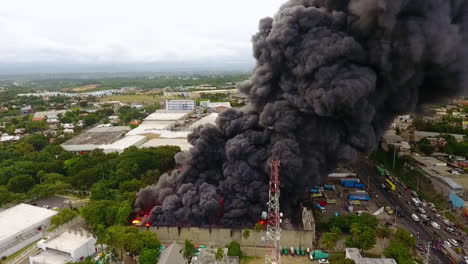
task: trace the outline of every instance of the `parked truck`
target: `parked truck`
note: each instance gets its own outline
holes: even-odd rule
[[[324,185],[324,189],[328,190],[332,190],[335,191],[335,186],[333,185]]]
[[[348,200],[368,201],[370,200],[370,198],[369,194],[365,193],[352,193],[354,194],[350,194],[348,198],[350,199]]]
[[[315,204],[316,209],[317,207],[323,214],[326,210],[325,207],[324,207],[319,204]]]
[[[341,179],[340,180],[340,184],[342,184],[342,185],[346,182],[350,182],[359,183],[360,181],[360,179],[358,178],[343,178]]]
[[[366,187],[365,184],[359,183],[355,183],[354,186],[354,188],[358,188],[363,189]]]
[[[313,188],[308,191],[311,193],[321,193],[321,189],[317,188]]]

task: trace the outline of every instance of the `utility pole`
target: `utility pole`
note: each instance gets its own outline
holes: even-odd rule
[[[397,221],[398,207],[395,207],[395,211],[394,224],[395,228],[397,225]]]
[[[395,167],[395,160],[396,152],[396,148],[397,147],[393,146],[393,151],[394,149],[393,153],[394,151],[393,156],[393,162],[392,169],[396,168]]]
[[[426,257],[425,264],[429,264],[429,260],[430,254],[431,244],[433,244],[429,241],[428,243],[427,241],[427,248]]]

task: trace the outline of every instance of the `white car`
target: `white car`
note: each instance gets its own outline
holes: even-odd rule
[[[420,214],[420,217],[424,220],[426,221],[430,219],[426,216],[428,215],[422,214]]]
[[[421,205],[425,207],[427,206],[426,202],[422,201],[421,200]]]
[[[448,239],[448,240],[453,246],[458,247],[459,245],[457,241],[453,239]]]
[[[423,214],[427,213],[426,212],[423,208],[419,207],[418,210]]]
[[[419,218],[416,214],[412,214],[411,217],[415,222],[419,222]]]
[[[451,247],[453,246],[449,243],[451,242],[445,241],[444,241],[444,244],[449,247]]]
[[[441,220],[443,221],[443,223],[449,226],[453,225],[452,224],[449,220],[445,219]]]
[[[321,264],[329,264],[330,262],[326,259],[319,259],[318,263]]]
[[[435,228],[436,229],[440,230],[440,225],[437,223],[433,221],[431,222],[431,226]]]

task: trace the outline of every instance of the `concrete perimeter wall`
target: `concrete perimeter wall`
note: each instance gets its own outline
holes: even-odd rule
[[[237,229],[215,228],[177,227],[149,227],[149,230],[156,233],[159,239],[164,242],[179,242],[183,243],[186,239],[192,240],[194,243],[208,245],[223,246],[234,240],[238,242],[245,247],[264,247],[265,245],[262,241],[262,236],[264,236],[264,232],[255,232],[254,230],[250,230],[250,236],[246,240],[242,235],[242,230]],[[281,234],[281,246],[288,246],[314,248],[315,235],[315,231],[305,231],[283,230]],[[141,227],[141,230],[146,230],[146,227]]]

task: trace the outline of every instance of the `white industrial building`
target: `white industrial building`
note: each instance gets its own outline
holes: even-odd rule
[[[4,256],[8,256],[28,245],[38,240],[42,237],[42,231],[50,227],[50,218],[58,212],[51,210],[26,204],[20,204],[0,212],[0,258]]]
[[[96,240],[93,236],[85,231],[67,231],[55,237],[45,240],[41,240],[37,245],[42,251],[29,257],[30,264],[64,264],[70,262],[77,262],[95,254],[97,250],[95,246]]]
[[[195,109],[195,101],[193,100],[166,100],[166,110],[172,110],[170,111],[177,110],[186,110],[191,111]]]
[[[138,147],[147,141],[147,138],[144,136],[140,136],[136,135],[134,136],[126,136],[123,138],[111,144],[103,145],[102,144],[99,148],[103,150],[104,153],[118,152],[120,153],[124,151],[125,149],[133,146]]]
[[[217,119],[219,114],[217,113],[212,113],[204,117],[199,120],[198,120],[191,125],[190,124],[190,129],[192,130],[200,126],[207,125],[207,124],[211,124],[215,125],[216,123],[216,119]]]
[[[72,152],[90,152],[103,146],[110,145],[124,138],[125,134],[130,130],[130,126],[121,126],[101,125],[90,129],[71,139],[60,145],[64,150]]]

